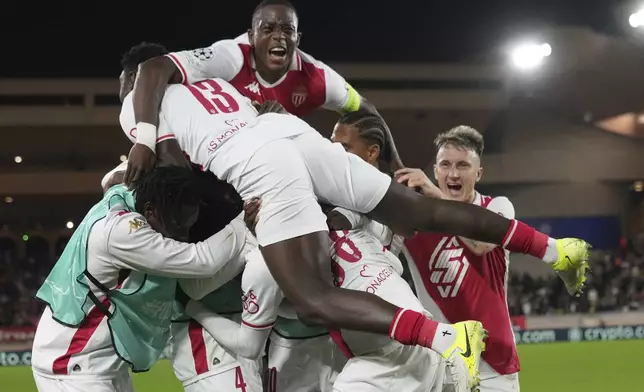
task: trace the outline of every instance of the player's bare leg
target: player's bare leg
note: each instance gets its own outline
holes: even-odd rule
[[[398,308],[374,295],[363,292],[342,289],[332,286],[330,259],[328,248],[328,232],[315,232],[262,247],[262,253],[269,269],[278,284],[295,309],[302,321],[308,324],[322,324],[337,328],[353,329],[383,334],[388,334]]]

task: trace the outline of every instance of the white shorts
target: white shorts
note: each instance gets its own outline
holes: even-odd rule
[[[384,196],[392,180],[387,176],[355,155],[347,153],[341,145],[332,143],[316,132],[310,131],[294,137],[275,140],[261,147],[248,159],[235,165],[227,171],[225,178],[238,192],[243,200],[247,200],[253,197],[259,197],[262,201],[256,232],[260,245],[264,246],[317,231],[328,231],[326,218],[318,204],[318,197],[322,202],[360,212],[370,212]],[[283,122],[261,121],[255,127],[264,132],[271,132],[271,128],[278,126]],[[304,122],[298,119],[294,124],[290,118],[284,126],[295,126]]]
[[[132,381],[129,372],[124,373],[113,377],[101,377],[97,379],[91,376],[82,377],[70,376],[60,376],[56,377],[52,376],[44,375],[34,372],[33,374],[36,386],[39,392],[134,392]]]
[[[272,333],[268,349],[268,366],[266,377],[267,392],[329,392],[333,390],[332,385],[346,360],[336,348],[328,336],[324,336],[307,339],[284,339]]]
[[[258,361],[245,360],[241,357],[238,361],[241,365],[222,372],[217,373],[213,371],[207,373],[205,377],[184,387],[185,392],[262,392],[263,388]]]
[[[480,388],[480,392],[520,392],[519,381],[519,376],[517,372],[513,374],[505,375],[499,375],[494,377],[481,380]]]
[[[343,392],[442,392],[444,379],[446,373],[445,364],[440,355],[426,348],[418,346],[405,346],[395,341],[386,347],[366,355],[358,356],[350,359],[334,383],[334,391]]]

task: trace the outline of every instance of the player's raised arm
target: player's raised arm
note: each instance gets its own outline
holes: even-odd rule
[[[132,89],[133,95],[134,124],[137,130],[136,143],[130,152],[128,169],[125,174],[124,182],[128,185],[150,170],[156,162],[155,141],[159,136],[159,109],[168,84],[173,83],[189,83],[210,78],[221,78],[229,81],[239,70],[243,62],[241,51],[233,40],[222,40],[206,48],[170,53],[161,45],[143,43],[132,48],[125,56],[123,62],[124,70],[121,81],[121,96],[122,100]],[[156,150],[157,153],[168,152],[175,155],[181,151],[175,140],[168,140],[163,144],[164,150]]]
[[[374,105],[358,93],[343,77],[330,67],[322,62],[316,61],[317,66],[324,70],[326,89],[326,101],[324,105],[326,109],[337,111],[344,114],[355,112],[360,112],[381,117]],[[391,170],[392,172],[404,167],[394,142],[392,134],[385,122],[382,121],[386,138],[385,143],[386,148],[381,151],[382,160],[391,162]]]
[[[234,40],[223,40],[215,43],[209,47],[163,54],[163,55],[145,60],[140,64],[134,85],[134,110],[136,123],[144,122],[158,127],[158,113],[165,90],[169,83],[193,83],[204,79],[219,78],[226,80],[232,79],[242,66],[243,60],[242,52]]]

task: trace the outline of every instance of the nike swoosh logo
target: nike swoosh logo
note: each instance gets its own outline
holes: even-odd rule
[[[466,351],[461,354],[462,356],[467,358],[471,356],[471,349],[468,332],[466,326],[464,326],[465,331],[466,347]]]

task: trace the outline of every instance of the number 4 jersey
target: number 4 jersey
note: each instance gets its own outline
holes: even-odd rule
[[[507,305],[507,288],[509,261],[509,252],[498,246],[484,255],[478,255],[471,251],[461,238],[449,235],[433,233],[419,233],[413,238],[405,241],[404,254],[408,261],[418,297],[425,308],[433,314],[438,321],[454,323],[466,320],[479,320],[489,332],[489,336],[480,369],[482,380],[499,375],[512,374],[519,371],[519,362]],[[494,198],[476,193],[474,203],[498,213],[510,219],[514,219],[514,209],[511,202],[505,197]]]

